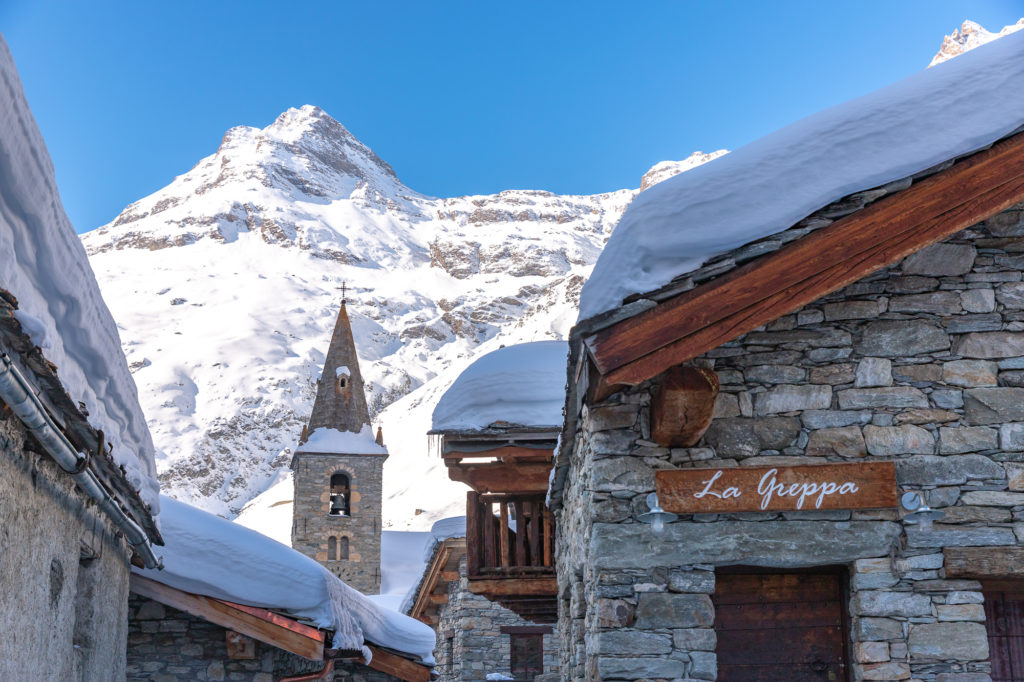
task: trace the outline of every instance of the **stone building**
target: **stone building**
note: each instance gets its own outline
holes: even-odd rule
[[[784,679],[929,680],[955,682],[1024,679],[1020,612],[1024,605],[1024,237],[1024,40],[1023,36],[970,53],[868,97],[837,107],[648,190],[628,209],[583,291],[581,320],[571,334],[565,421],[549,494],[558,529],[559,623],[562,679]],[[692,259],[733,225],[755,228],[725,236],[707,257]],[[650,280],[658,256],[679,269]],[[656,233],[659,254],[649,254],[644,238]],[[845,179],[822,194],[832,173]],[[961,90],[976,77],[984,91]]]
[[[5,93],[0,99],[0,426],[0,632],[0,680],[108,680],[125,678],[129,572],[132,563],[153,567],[158,563],[151,543],[160,544],[153,447],[110,313],[106,308],[80,242],[63,211],[48,153],[28,106],[8,47],[0,36],[0,77]]]
[[[479,358],[462,373],[439,401],[433,413],[431,434],[437,438],[451,479],[467,483],[467,512],[461,534],[444,539],[435,548],[411,606],[411,614],[434,626],[439,640],[434,654],[443,681],[480,681],[490,673],[509,675],[520,681],[558,675],[558,635],[554,622],[557,613],[553,521],[543,502],[564,394],[564,344],[553,340],[501,348]]]
[[[343,299],[326,357],[311,416],[291,463],[294,474],[294,492],[292,546],[321,563],[349,585],[366,594],[376,594],[380,591],[381,523],[383,465],[388,455],[379,429],[376,438],[371,434],[363,383],[345,300]]]

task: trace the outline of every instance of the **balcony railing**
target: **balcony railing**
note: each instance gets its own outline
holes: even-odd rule
[[[481,578],[549,576],[554,574],[554,525],[552,515],[545,505],[543,494],[481,494],[469,491],[467,499],[467,572],[470,579]]]

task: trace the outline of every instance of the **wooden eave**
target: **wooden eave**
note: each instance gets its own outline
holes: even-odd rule
[[[311,660],[325,660],[325,654],[330,658],[346,658],[361,662],[361,652],[341,652],[325,649],[325,632],[266,609],[238,604],[201,595],[192,594],[133,573],[130,577],[130,591],[277,648]],[[430,668],[375,645],[367,643],[372,655],[369,667],[410,682],[430,682]]]
[[[810,303],[1014,205],[1024,200],[1024,132],[997,142],[988,149],[959,160],[949,168],[874,203],[771,254],[752,261],[702,285],[585,337],[584,346],[598,376],[589,379],[590,390],[605,395],[618,385],[636,385]]]
[[[437,625],[440,609],[443,604],[439,599],[442,595],[447,599],[448,582],[459,579],[459,563],[466,553],[466,538],[447,538],[441,542],[428,567],[409,615],[429,625]]]

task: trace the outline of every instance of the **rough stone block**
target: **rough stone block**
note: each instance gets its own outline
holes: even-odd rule
[[[690,676],[697,679],[706,680],[717,680],[717,657],[714,652],[692,651],[690,655],[692,666],[690,672]]]
[[[592,431],[600,431],[632,428],[636,422],[639,413],[638,406],[633,404],[621,404],[615,405],[596,407],[590,409],[589,413],[590,427]]]
[[[973,267],[977,252],[974,246],[968,245],[937,243],[926,247],[910,255],[903,261],[902,270],[905,274],[931,276],[935,277],[961,275],[968,273]]]
[[[968,334],[961,339],[957,346],[956,353],[962,356],[969,358],[991,359],[1010,358],[1024,356],[1024,333],[1018,332],[981,332]]]
[[[962,502],[967,505],[1010,507],[1020,505],[1024,505],[1024,492],[982,491],[972,491],[964,493],[961,497]]]
[[[923,320],[882,320],[868,323],[865,327],[860,342],[855,346],[861,355],[891,357],[910,356],[948,349],[950,344],[948,335],[942,328],[931,322]]]
[[[897,480],[903,485],[959,485],[971,480],[979,480],[1001,478],[1005,475],[1000,464],[981,454],[953,456],[917,456],[896,460]]]
[[[908,592],[900,592],[877,590],[870,590],[857,592],[852,600],[852,612],[861,616],[892,617],[916,617],[932,615],[932,602],[929,596]]]
[[[755,414],[762,416],[795,411],[828,409],[831,404],[832,390],[830,386],[820,385],[808,385],[782,384],[774,387],[765,392],[756,394],[754,404]]]
[[[619,658],[600,656],[597,663],[598,673],[601,679],[614,680],[657,679],[655,678],[670,679],[680,678],[684,675],[685,662],[668,658],[643,658],[639,657]]]
[[[863,358],[857,366],[855,385],[857,388],[890,386],[893,381],[891,360],[884,358]]]
[[[896,661],[889,661],[891,662],[864,664],[856,667],[859,674],[858,678],[862,680],[903,680],[911,678],[911,670],[907,663]]]
[[[998,431],[989,427],[943,427],[939,429],[940,435],[939,453],[944,454],[956,454],[998,449]]]
[[[940,553],[913,556],[897,559],[896,563],[897,569],[901,572],[906,572],[916,570],[923,570],[938,569],[942,567],[944,562],[944,556]]]
[[[847,363],[837,364],[810,368],[808,377],[808,381],[813,384],[823,384],[836,385],[850,383],[855,380],[854,368],[852,364]]]
[[[1004,466],[1006,470],[1008,487],[1009,491],[1024,491],[1024,463],[1016,462],[1006,462]]]
[[[831,321],[853,319],[875,319],[881,313],[885,311],[885,304],[884,300],[850,300],[827,304],[823,307],[825,320]]]
[[[939,661],[946,660],[969,661],[987,660],[989,653],[988,643],[985,627],[978,623],[932,623],[912,624],[908,639],[908,650],[912,661]]]
[[[1000,425],[1000,447],[1005,451],[1024,451],[1024,423],[1010,423]]]
[[[590,482],[593,490],[606,492],[620,490],[626,490],[638,492],[654,491],[654,472],[652,468],[638,458],[623,457],[612,457],[594,461],[592,466]]]
[[[903,624],[899,621],[883,617],[861,617],[853,619],[854,625],[855,641],[874,641],[895,640],[903,638]]]
[[[995,293],[990,289],[971,289],[960,292],[961,304],[964,310],[971,313],[987,313],[995,310]]]
[[[912,408],[925,408],[929,407],[927,396],[917,388],[901,386],[895,387],[838,390],[837,395],[840,409],[847,410],[871,409],[883,407]]]
[[[976,425],[987,424],[998,424],[1024,421],[1024,388],[1015,388],[997,387],[968,389],[964,391],[965,420],[970,424]]]
[[[940,291],[936,292],[903,296],[895,296],[890,299],[888,310],[892,312],[924,312],[940,314],[958,314],[962,311],[960,295],[954,291]]]
[[[963,621],[984,622],[985,618],[984,607],[980,604],[947,604],[936,606],[939,621],[956,622]]]
[[[948,333],[959,334],[989,332],[1002,330],[1002,317],[994,312],[985,314],[968,314],[943,317],[942,322],[943,327]]]
[[[922,364],[902,365],[893,367],[893,374],[894,378],[900,381],[904,381],[924,383],[932,383],[941,380],[941,366],[933,363],[924,363]]]
[[[944,510],[946,515],[942,520],[946,524],[965,523],[1005,523],[1010,521],[1012,516],[1009,510],[996,507],[973,506],[967,505],[950,506]]]
[[[854,660],[863,663],[868,663],[885,662],[890,659],[889,646],[887,642],[856,642],[854,645]]]
[[[856,426],[822,429],[810,433],[805,453],[809,456],[828,456],[835,455],[846,458],[856,458],[863,457],[866,452],[865,442],[860,427]]]
[[[959,487],[941,487],[927,491],[926,496],[928,506],[934,507],[947,507],[956,503],[959,497],[960,491]]]
[[[655,633],[632,629],[621,629],[602,632],[598,634],[598,653],[602,655],[635,655],[639,656],[669,654],[672,650],[672,638],[667,634]]]
[[[705,442],[714,448],[719,457],[749,457],[757,455],[762,449],[780,450],[789,446],[800,433],[800,420],[793,417],[776,417],[760,419],[732,418],[714,420],[705,435]]]
[[[932,391],[931,398],[938,408],[955,409],[963,407],[963,396],[962,391],[954,389],[937,389]]]
[[[720,393],[716,396],[713,414],[714,419],[740,416],[741,412],[738,399],[736,395],[729,393]]]
[[[995,546],[1016,544],[1016,536],[1010,528],[968,528],[936,524],[932,529],[925,531],[915,527],[906,527],[907,546],[918,548],[936,548],[958,546]]]
[[[599,627],[616,628],[632,627],[635,617],[635,606],[626,600],[599,598],[597,602],[597,618]]]
[[[673,643],[675,648],[679,650],[688,652],[697,651],[714,651],[717,643],[717,638],[715,630],[711,629],[702,629],[695,628],[691,629],[681,629],[673,631]]]
[[[868,451],[871,455],[886,457],[907,454],[930,454],[934,453],[935,444],[933,435],[928,431],[918,426],[906,424],[905,425],[892,427],[865,426],[863,430],[865,442]]]
[[[960,417],[958,413],[948,410],[932,408],[919,409],[912,409],[901,412],[894,417],[894,422],[896,425],[905,424],[919,424],[944,423],[954,421],[958,421]]]
[[[943,371],[942,378],[943,382],[953,385],[965,387],[996,386],[998,382],[998,365],[994,362],[982,360],[960,360],[944,363],[942,367]]]
[[[986,673],[941,673],[935,676],[935,682],[992,682],[990,675]]]
[[[1013,309],[1017,310],[1024,309],[1024,282],[1009,282],[998,285],[995,295],[1000,304],[1009,309]]]
[[[710,596],[701,594],[646,593],[639,595],[636,613],[636,627],[640,629],[710,627],[714,624],[714,611]]]
[[[669,574],[668,583],[668,589],[674,592],[693,593],[704,593],[709,594],[714,592],[715,586],[715,574],[710,571],[693,570],[689,571],[679,570],[674,570]]]
[[[806,428],[813,430],[817,429],[834,428],[856,425],[864,425],[871,421],[872,413],[868,411],[811,410],[803,412],[799,418]]]
[[[807,371],[800,367],[789,365],[758,365],[744,369],[744,374],[746,381],[774,384],[791,384],[804,381],[807,376]]]

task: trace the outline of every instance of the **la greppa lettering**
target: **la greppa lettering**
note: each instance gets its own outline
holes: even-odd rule
[[[725,512],[871,509],[896,507],[897,493],[894,462],[888,461],[799,466],[716,468],[657,471],[655,475],[656,489],[661,507],[675,513],[710,513]]]

